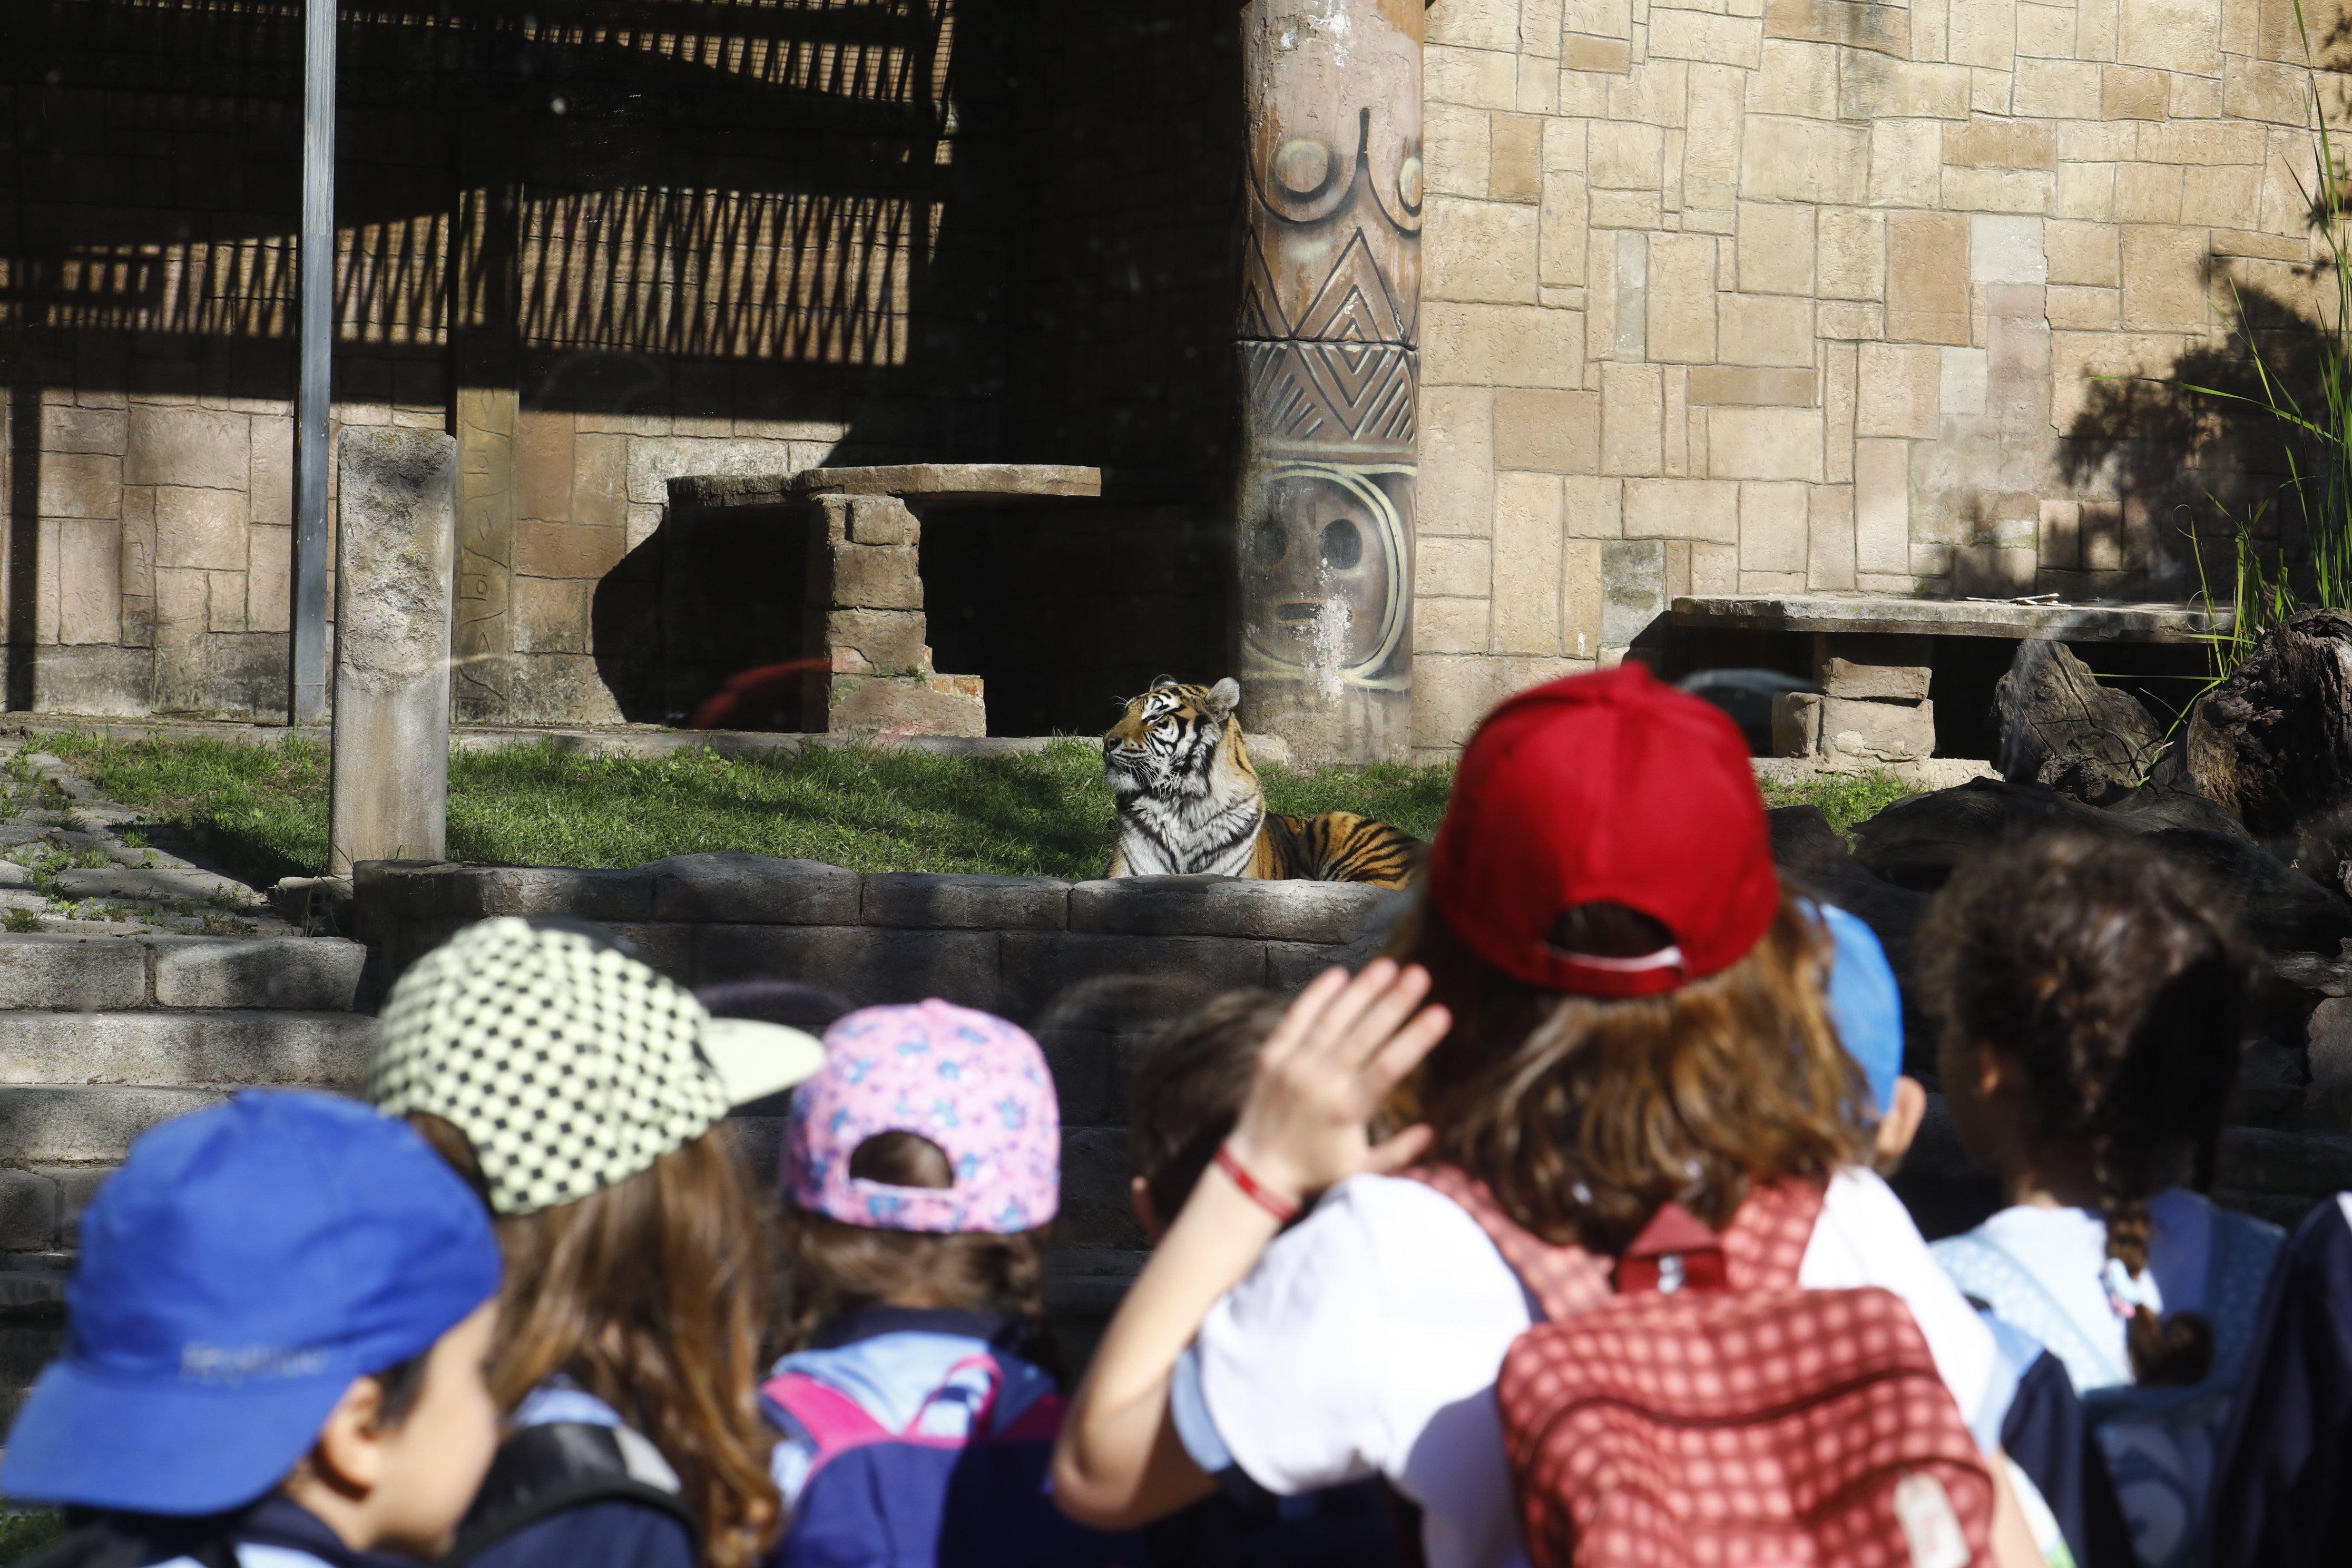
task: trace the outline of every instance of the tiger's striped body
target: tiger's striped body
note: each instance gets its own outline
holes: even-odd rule
[[[1105,777],[1118,805],[1119,836],[1108,877],[1209,873],[1265,879],[1297,879],[1364,882],[1392,889],[1404,886],[1417,868],[1425,847],[1419,839],[1375,820],[1339,811],[1307,816],[1269,814],[1235,714],[1241,691],[1230,677],[1211,687],[1180,684],[1164,676],[1129,703],[1121,721],[1104,735]]]

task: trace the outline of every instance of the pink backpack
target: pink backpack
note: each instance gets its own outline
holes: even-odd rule
[[[1906,1304],[1885,1289],[1800,1289],[1797,1274],[1824,1196],[1819,1184],[1790,1181],[1756,1189],[1720,1235],[1675,1205],[1665,1205],[1618,1260],[1543,1242],[1506,1216],[1485,1185],[1451,1168],[1413,1173],[1470,1213],[1542,1307],[1548,1320],[1524,1332],[1507,1353],[1496,1389],[1529,1559],[1538,1568],[1966,1568],[1989,1563],[1993,1483]]]

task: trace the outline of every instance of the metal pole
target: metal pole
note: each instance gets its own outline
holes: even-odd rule
[[[333,207],[337,0],[305,0],[303,196],[299,254],[299,340],[289,684],[289,722],[315,722],[325,713],[329,652],[327,623],[327,507],[335,231]]]

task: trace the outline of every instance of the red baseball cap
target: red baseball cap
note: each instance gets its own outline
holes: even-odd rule
[[[1654,996],[1730,966],[1748,953],[1769,927],[1781,900],[1764,809],[1743,735],[1717,707],[1659,681],[1632,659],[1613,670],[1561,679],[1514,695],[1486,716],[1466,747],[1426,871],[1428,896],[1451,930],[1485,960],[1532,986],[1606,997]],[[1552,944],[1555,923],[1566,910],[1587,904],[1622,905],[1658,921],[1672,933],[1673,944],[1652,954],[1623,958],[1575,954]]]

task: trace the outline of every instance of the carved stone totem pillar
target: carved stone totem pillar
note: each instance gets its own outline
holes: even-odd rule
[[[1417,346],[1423,184],[1421,111],[1423,0],[1252,0],[1241,11],[1249,124],[1247,253],[1237,336],[1245,400],[1236,535],[1240,668],[1249,728],[1283,734],[1302,760],[1375,761],[1404,756],[1410,745]]]

